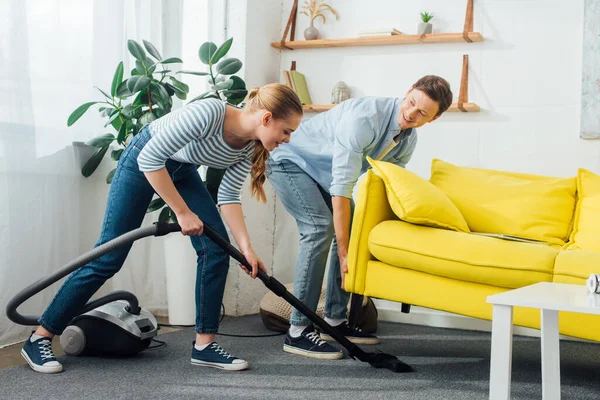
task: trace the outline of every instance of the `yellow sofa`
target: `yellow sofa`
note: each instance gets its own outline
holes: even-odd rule
[[[428,181],[392,164],[370,161],[373,167],[359,183],[350,240],[345,288],[352,293],[489,320],[492,316],[492,306],[485,300],[490,295],[543,281],[584,285],[591,273],[600,273],[600,177],[581,168],[575,178],[558,178],[456,166],[437,159],[432,162],[431,177]],[[561,334],[600,342],[600,316],[561,312],[558,319]],[[514,311],[514,325],[540,329],[540,310],[517,307]],[[522,242],[487,236],[479,233],[505,234],[532,239],[540,242]]]

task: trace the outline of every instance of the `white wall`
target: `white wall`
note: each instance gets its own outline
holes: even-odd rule
[[[281,69],[289,69],[292,60],[296,61],[297,69],[305,75],[313,103],[329,103],[331,89],[337,81],[343,80],[351,87],[353,97],[368,95],[402,97],[411,84],[423,75],[436,74],[445,77],[452,86],[456,101],[459,90],[463,54],[469,54],[469,100],[483,108],[481,113],[445,113],[440,120],[419,129],[419,144],[407,168],[428,179],[432,158],[439,158],[459,165],[560,176],[575,176],[579,166],[600,173],[600,141],[579,139],[582,65],[583,0],[565,2],[561,0],[474,0],[474,31],[481,32],[485,40],[481,43],[412,45],[376,47],[358,47],[281,51]],[[407,34],[416,34],[420,11],[426,10],[433,13],[434,32],[462,32],[467,1],[430,0],[415,2],[391,0],[328,0],[341,16],[338,22],[327,13],[327,22],[324,26],[319,18],[315,25],[324,38],[354,37],[361,28],[393,27]],[[488,330],[489,325],[467,321],[463,318],[443,318],[441,313],[415,308],[410,315],[400,313],[396,303],[378,302],[383,319]],[[277,202],[277,238],[274,263],[292,268],[297,251],[295,224]],[[298,14],[296,40],[304,40],[303,31],[308,25],[308,17]],[[285,0],[281,22],[282,30],[286,23],[293,1]],[[280,34],[272,37],[272,41],[280,41]]]

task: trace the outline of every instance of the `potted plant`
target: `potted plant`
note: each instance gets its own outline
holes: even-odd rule
[[[421,22],[418,27],[418,34],[425,34],[432,33],[432,25],[429,21],[434,17],[434,15],[427,12],[420,12]]]
[[[307,15],[310,19],[310,26],[304,31],[304,35],[306,40],[313,40],[318,39],[319,35],[319,31],[314,27],[314,20],[320,17],[323,21],[323,25],[327,22],[324,13],[328,11],[332,13],[336,18],[336,20],[339,19],[338,13],[331,6],[327,4],[322,0],[306,0],[304,4],[302,9],[301,14]]]
[[[164,58],[153,44],[143,39],[143,46],[134,40],[128,40],[127,45],[129,52],[135,59],[135,68],[131,70],[129,78],[124,79],[123,61],[119,63],[113,75],[111,90],[107,91],[97,88],[104,98],[99,101],[86,102],[73,111],[66,122],[68,126],[73,125],[91,106],[100,105],[98,110],[107,120],[103,127],[111,127],[113,132],[92,139],[85,144],[95,149],[84,164],[81,171],[84,178],[92,175],[112,145],[117,144],[110,154],[113,161],[118,161],[123,151],[132,137],[136,135],[144,125],[169,113],[173,105],[172,96],[176,96],[182,100],[186,100],[190,90],[189,86],[176,78],[174,74],[190,74],[200,76],[207,76],[211,85],[211,90],[193,98],[190,102],[210,97],[225,98],[229,104],[237,105],[242,102],[247,95],[246,84],[241,78],[235,75],[242,67],[242,62],[235,58],[222,59],[230,49],[233,39],[231,38],[218,47],[215,43],[209,42],[203,43],[199,50],[199,58],[208,68],[208,72],[178,71],[173,74],[171,69],[167,69],[167,65],[181,63],[181,59],[174,57]],[[159,221],[175,220],[175,215],[161,198],[156,198],[150,205],[147,211],[151,212],[163,208],[159,215]],[[216,202],[216,193],[224,171],[210,168],[207,172],[207,187]],[[106,182],[111,184],[116,168],[107,175]]]

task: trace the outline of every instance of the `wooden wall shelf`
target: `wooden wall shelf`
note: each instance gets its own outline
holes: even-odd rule
[[[480,112],[480,108],[477,104],[473,103],[462,103],[462,110],[457,103],[453,103],[447,112]],[[311,113],[315,113],[324,112],[329,110],[335,106],[335,104],[311,104],[309,105],[303,105],[304,112]]]
[[[294,41],[280,42],[271,42],[272,47],[284,50],[287,49],[302,49],[321,48],[344,47],[371,46],[401,45],[418,44],[451,43],[458,43],[481,42],[484,40],[482,35],[477,32],[469,32],[465,33],[447,33],[414,35],[408,35],[402,34],[393,36],[379,37],[366,37],[356,38],[309,40]]]

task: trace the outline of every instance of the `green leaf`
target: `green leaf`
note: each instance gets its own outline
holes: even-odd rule
[[[120,158],[124,150],[125,149],[116,149],[111,151],[111,159],[115,161],[119,161]]]
[[[150,85],[151,81],[150,77],[144,76],[133,76],[127,80],[127,87],[130,92],[133,93],[146,89]]]
[[[152,212],[158,210],[164,206],[166,205],[165,201],[161,198],[160,197],[153,200],[152,200],[147,209],[147,212]]]
[[[106,178],[106,182],[107,184],[111,184],[115,174],[116,170],[116,168],[109,172],[109,173]]]
[[[100,136],[99,136],[88,141],[86,144],[92,146],[99,148],[103,147],[108,146],[115,140],[115,136],[111,133],[107,133],[107,134]]]
[[[111,116],[115,109],[111,107],[102,107],[98,110],[102,112],[99,114],[103,117],[106,117]]]
[[[224,90],[228,89],[233,85],[233,81],[229,79],[228,79],[213,86],[212,89],[215,90]]]
[[[144,61],[147,57],[145,52],[143,48],[140,44],[133,40],[128,40],[127,42],[127,46],[129,51],[137,60]]]
[[[242,67],[242,62],[235,58],[231,58],[220,61],[216,68],[217,73],[225,75],[229,75],[237,73]]]
[[[106,147],[99,148],[96,152],[86,163],[82,168],[81,172],[84,177],[88,177],[96,170],[103,158],[107,151],[109,147],[105,146]]]
[[[91,106],[98,103],[99,102],[88,102],[81,105],[71,113],[71,114],[68,118],[67,125],[70,126],[74,124]]]
[[[151,65],[148,69],[148,76],[151,76],[154,72],[156,69],[156,65],[158,64],[155,64]]]
[[[120,62],[117,67],[114,73],[112,82],[111,87],[111,94],[114,98],[117,92],[117,89],[121,83],[122,82],[124,69],[123,62]]]
[[[127,124],[125,123],[123,124],[122,124],[119,130],[117,137],[117,143],[119,144],[123,144],[124,140],[125,141],[127,133]]]
[[[119,119],[120,114],[119,110],[115,110],[111,115],[109,119],[105,124],[104,127],[106,127],[111,124],[113,123],[113,121],[117,120],[118,117]],[[122,125],[119,125],[119,129],[120,127]],[[118,130],[116,127],[114,128]]]
[[[188,71],[184,70],[182,71],[177,71],[176,73],[188,74],[193,75],[202,76],[206,76],[210,74],[208,72],[204,72]]]
[[[212,64],[216,64],[229,50],[232,44],[233,38],[230,38],[220,46],[211,58],[210,63]]]
[[[189,93],[189,86],[183,82],[182,82],[178,80],[174,77],[173,76],[169,76],[169,78],[175,87],[186,93]]]
[[[137,60],[135,61],[136,69],[137,73],[138,71],[138,75],[146,75],[147,71],[147,69],[144,62],[139,60]]]
[[[177,217],[174,211],[172,210],[170,210],[170,215],[171,221],[177,223],[178,221]]]
[[[121,114],[128,119],[137,118],[139,118],[142,114],[142,107],[141,105],[137,105],[129,104],[122,110]]]
[[[120,98],[126,98],[134,94],[135,93],[130,92],[128,88],[128,83],[129,79],[126,79],[126,80],[119,84],[119,85],[116,91],[116,96]]]
[[[142,126],[146,125],[151,122],[157,119],[157,117],[152,113],[148,112],[141,116],[141,117],[138,121]]]
[[[217,49],[217,48],[216,44],[212,42],[206,42],[201,45],[201,46],[199,50],[199,57],[202,63],[207,64],[205,65],[210,65],[210,61],[212,57],[215,53]]]
[[[133,76],[140,75],[140,74],[137,69],[138,68],[135,68],[131,70],[131,76]]]
[[[203,99],[208,97],[208,95],[215,93],[212,91],[208,91],[192,99],[189,103]]]
[[[145,47],[149,54],[159,61],[163,58],[162,57],[156,47],[151,43],[149,41],[143,40],[144,47]]]
[[[161,70],[156,73],[164,74],[163,75],[168,73],[173,71],[171,70]]]
[[[159,62],[161,64],[182,63],[184,62],[179,58],[175,57],[170,57],[172,58],[168,58]]]
[[[171,96],[169,95],[167,91],[161,84],[154,82],[153,81],[151,85],[150,86],[153,91],[159,95],[163,100],[163,101],[167,102],[169,101]]]
[[[165,206],[159,215],[158,221],[161,222],[166,222],[169,220],[170,216],[170,209],[166,207]]]
[[[101,92],[107,99],[112,99],[112,96],[108,94],[101,89],[95,86],[94,86],[97,90]]]

